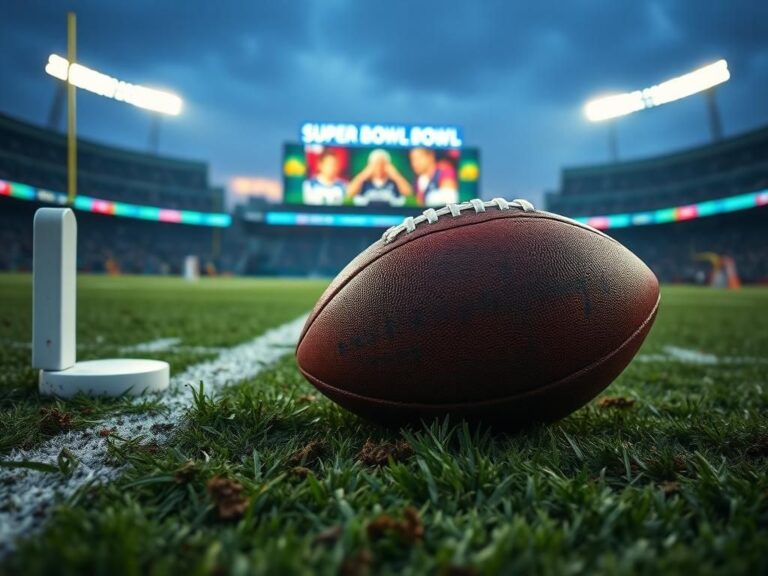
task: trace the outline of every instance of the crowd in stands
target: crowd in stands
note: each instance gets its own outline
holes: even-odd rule
[[[307,229],[283,228],[272,230],[247,231],[253,236],[247,247],[245,259],[239,273],[250,275],[331,277],[336,275],[348,262],[377,239],[381,232],[377,230],[373,230]]]
[[[677,223],[610,230],[609,234],[628,247],[647,263],[661,281],[669,283],[706,283],[711,271],[711,264],[702,256],[707,253],[733,256],[740,278],[744,283],[768,283],[768,207],[728,214]],[[262,229],[247,231],[251,240],[243,250],[248,256],[237,272],[250,275],[295,276],[334,276],[356,255],[380,237],[380,231],[351,233],[345,230],[331,229],[303,229],[276,227],[268,230]]]
[[[741,282],[768,284],[768,206],[751,210],[669,224],[612,230],[606,231],[630,249],[648,264],[662,282],[675,283],[703,283],[708,280],[712,265],[703,256],[708,253],[733,257]]]
[[[225,230],[107,216],[78,211],[78,261],[80,270],[101,273],[180,274],[186,255],[198,255],[204,270],[211,261],[217,270],[247,275],[297,276],[333,276],[361,251],[379,238],[382,229],[303,226],[271,226],[236,214],[233,226]],[[645,160],[563,170],[561,192],[548,196],[548,209],[574,217],[663,208],[768,188],[768,127],[703,147]],[[768,283],[768,206],[731,213],[674,223],[615,229],[606,231],[639,255],[664,282],[706,282],[710,265],[703,254],[710,253],[732,257],[743,283]],[[79,193],[105,199],[170,208],[207,211],[219,210],[223,200],[223,191],[209,186],[206,164],[158,157],[85,142],[80,144]],[[64,136],[0,115],[0,178],[56,191],[66,191]],[[40,203],[0,197],[0,270],[30,270],[32,263],[32,218]],[[214,234],[221,234],[221,251],[214,250]]]
[[[10,201],[0,198],[1,205],[0,210],[0,271],[24,271],[31,270],[32,254],[32,226],[24,220],[26,214],[22,215],[9,207]]]
[[[78,144],[78,194],[106,200],[164,208],[200,211],[221,211],[223,204],[223,190],[208,185],[208,164],[125,150],[79,139]],[[196,255],[206,264],[212,257],[212,228],[147,221],[102,215],[78,211],[78,265],[81,270],[102,273],[179,274],[186,255]],[[16,182],[56,192],[66,192],[66,139],[64,135],[0,114],[0,180]],[[0,270],[30,271],[32,264],[33,213],[44,204],[0,196]]]
[[[768,186],[768,127],[684,151],[641,160],[563,169],[560,191],[547,195],[547,209],[570,216],[592,216],[661,209],[765,190]],[[610,230],[606,231],[626,245],[650,265],[659,278],[667,282],[697,282],[706,279],[709,264],[699,256],[704,252],[733,257],[742,281],[768,283],[768,206],[738,212],[674,223]]]
[[[204,264],[212,259],[212,229],[190,226],[142,221],[81,212],[77,210],[78,238],[78,269],[84,272],[121,274],[181,274],[184,258],[188,255],[197,255]],[[30,271],[32,267],[32,225],[35,210],[41,206],[30,202],[0,198],[0,270],[13,271]]]

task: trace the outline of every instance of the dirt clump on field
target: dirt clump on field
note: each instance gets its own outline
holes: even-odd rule
[[[418,510],[414,506],[409,506],[404,509],[402,518],[395,518],[387,514],[383,514],[374,519],[368,524],[367,529],[368,536],[372,540],[378,540],[388,535],[393,534],[400,538],[401,541],[407,544],[413,544],[421,540],[424,535],[424,527]]]
[[[326,447],[324,443],[318,440],[313,440],[294,452],[288,459],[288,464],[293,467],[311,465],[321,457],[325,451]]]
[[[250,503],[250,498],[243,494],[243,486],[238,481],[218,476],[214,476],[207,483],[207,490],[215,505],[218,518],[222,520],[236,520],[241,518],[247,509]]]
[[[56,407],[44,407],[40,409],[39,416],[40,414],[39,427],[41,432],[46,435],[53,435],[73,429],[73,422],[70,414]]]
[[[605,397],[598,401],[598,406],[603,409],[617,409],[624,410],[632,408],[635,404],[635,399],[617,396],[615,397]]]
[[[399,440],[395,442],[384,441],[382,442],[375,442],[368,438],[357,456],[357,460],[368,466],[383,466],[387,464],[390,458],[396,462],[404,461],[411,457],[414,453],[412,447],[405,440]]]

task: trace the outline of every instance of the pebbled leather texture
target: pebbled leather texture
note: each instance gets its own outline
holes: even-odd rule
[[[399,422],[448,414],[514,427],[562,417],[581,406],[605,388],[628,365],[652,325],[659,299],[658,283],[652,272],[624,246],[596,230],[549,213],[489,209],[483,213],[441,217],[437,223],[423,225],[388,244],[379,241],[355,258],[328,287],[307,321],[295,354],[302,373],[323,393],[361,416],[387,422]]]

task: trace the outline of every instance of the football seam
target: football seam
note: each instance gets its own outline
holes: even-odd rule
[[[588,226],[546,211],[537,211],[533,213],[517,212],[509,214],[502,212],[489,219],[479,221],[468,221],[462,222],[453,227],[436,230],[426,230],[416,238],[408,238],[407,234],[400,237],[400,243],[397,239],[389,245],[390,249],[383,251],[363,267],[359,268],[339,285],[325,301],[320,309],[311,315],[296,345],[296,355],[306,335],[311,327],[333,298],[359,274],[366,268],[385,256],[409,242],[431,235],[449,231],[462,227],[482,224],[505,218],[512,218],[535,219],[540,218],[552,220],[578,228],[587,232],[594,233],[623,247],[618,241],[600,231]]]
[[[366,396],[332,386],[306,371],[299,365],[300,370],[304,376],[341,395],[368,402],[398,407],[449,410],[454,407],[463,409],[495,405],[535,395],[543,392],[550,388],[560,386],[583,375],[597,368],[619,353],[637,337],[654,318],[659,308],[661,297],[660,293],[652,310],[645,320],[639,325],[637,329],[616,348],[599,359],[585,367],[574,372],[563,378],[536,388],[524,391],[520,393],[495,399],[466,402],[458,402],[443,404],[429,404],[421,402],[401,402],[379,398]]]

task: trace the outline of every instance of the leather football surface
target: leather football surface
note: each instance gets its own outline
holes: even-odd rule
[[[587,403],[614,380],[632,359],[651,328],[659,303],[659,286],[654,274],[635,255],[607,235],[571,220],[547,212],[490,206],[484,211],[466,210],[457,216],[445,215],[373,244],[350,263],[328,287],[308,319],[296,350],[299,367],[307,379],[334,402],[366,418],[396,424],[448,415],[511,429],[561,418]]]

